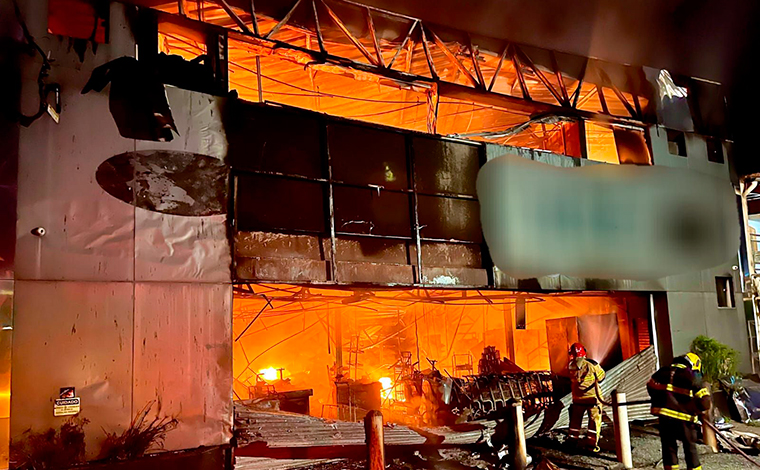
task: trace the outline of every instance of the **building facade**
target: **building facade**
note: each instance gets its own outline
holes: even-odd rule
[[[431,305],[456,305],[445,296],[509,298],[500,327],[486,326],[486,313],[470,321],[479,336],[471,348],[447,347],[446,361],[494,342],[523,368],[551,369],[552,341],[547,320],[594,314],[614,314],[625,358],[654,343],[662,361],[687,351],[694,337],[707,334],[739,351],[742,372],[753,371],[753,331],[742,304],[742,265],[738,257],[739,205],[716,201],[724,257],[717,263],[694,262],[689,271],[635,280],[559,272],[521,278],[495,263],[481,225],[481,194],[476,184],[481,167],[506,155],[563,172],[603,166],[683,169],[710,177],[718,188],[732,188],[729,142],[704,117],[718,90],[696,79],[674,79],[665,71],[621,65],[445,30],[420,20],[344,1],[263,2],[252,15],[252,3],[141,0],[95,8],[83,1],[35,0],[2,7],[19,21],[4,31],[11,85],[19,92],[18,114],[2,123],[0,281],[3,441],[22,442],[31,432],[61,427],[52,407],[62,388],[75,387],[86,425],[87,460],[99,459],[106,432],[122,432],[146,405],[178,419],[178,427],[166,436],[166,450],[228,445],[233,434],[233,399],[243,399],[259,369],[274,365],[247,356],[245,347],[261,349],[260,357],[291,336],[244,336],[266,306],[316,302],[346,306],[371,300],[401,318],[419,298],[432,296]],[[352,342],[348,317],[329,317],[324,318],[328,376],[350,373]],[[530,330],[532,302],[544,304],[540,327]],[[416,295],[403,307],[391,302],[389,291]],[[567,239],[567,253],[586,248],[587,238]],[[447,311],[437,324],[468,324]],[[577,208],[587,212],[588,195],[578,188]],[[703,227],[686,227],[688,241]],[[443,343],[460,342],[456,329]],[[505,331],[497,340],[487,337],[494,330]]]

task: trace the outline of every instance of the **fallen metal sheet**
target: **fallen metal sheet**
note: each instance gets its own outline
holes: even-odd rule
[[[235,470],[290,470],[304,468],[310,468],[315,465],[337,463],[344,459],[278,459],[262,457],[236,457],[235,466]]]
[[[231,324],[232,292],[231,285],[224,284],[137,283],[135,289],[134,407],[137,411],[154,399],[159,401],[162,413],[179,419],[178,427],[167,434],[165,449],[172,450],[226,444],[231,437],[232,423],[232,385]]]
[[[316,447],[349,446],[365,445],[365,434],[363,422],[332,421],[304,415],[280,412],[251,411],[236,405],[236,433],[243,432],[239,438],[240,447],[261,442],[269,448],[293,448]],[[385,426],[384,435],[386,445],[420,445],[426,443],[426,438],[406,426]],[[238,451],[243,456],[246,451]]]
[[[81,397],[81,412],[79,416],[91,420],[84,430],[88,459],[97,458],[105,435],[104,431],[118,432],[127,428],[131,420],[132,388],[132,362],[133,288],[131,283],[15,281],[15,308],[12,368],[16,373],[11,375],[11,396],[15,397],[11,404],[11,438],[17,441],[28,428],[36,431],[60,427],[65,418],[53,417],[53,399],[57,398],[60,387],[75,387],[77,396]]]

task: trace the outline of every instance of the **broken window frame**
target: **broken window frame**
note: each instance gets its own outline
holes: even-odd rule
[[[320,153],[318,157],[325,169],[326,177],[319,178],[251,169],[231,168],[230,177],[231,195],[229,220],[235,235],[240,232],[239,202],[240,180],[241,175],[255,175],[283,179],[292,179],[321,184],[325,192],[325,231],[290,229],[285,230],[275,227],[257,229],[269,233],[296,234],[305,234],[329,238],[329,255],[325,252],[325,259],[329,264],[330,275],[328,279],[329,283],[343,283],[338,275],[337,263],[340,262],[337,253],[337,243],[339,239],[362,238],[402,241],[415,248],[409,251],[409,265],[413,267],[414,286],[427,285],[424,281],[423,245],[439,243],[479,246],[481,256],[481,266],[475,269],[484,269],[488,278],[486,286],[494,286],[493,265],[484,239],[474,240],[451,238],[429,238],[423,236],[419,213],[419,196],[444,198],[468,201],[477,201],[477,195],[448,192],[424,191],[417,189],[413,143],[414,138],[434,139],[473,147],[477,149],[478,167],[482,167],[486,162],[485,144],[443,137],[432,137],[428,135],[336,118],[294,108],[295,112],[313,114],[319,122],[320,130]],[[349,183],[334,178],[329,146],[328,133],[331,125],[336,123],[402,134],[406,143],[407,174],[409,181],[408,188],[388,188],[378,185]],[[335,212],[335,189],[341,187],[408,195],[410,201],[409,209],[410,237],[345,231],[339,229]],[[235,247],[236,235],[231,240],[233,247],[233,254],[237,252]],[[263,109],[272,108],[266,105],[249,104]],[[247,282],[251,279],[239,279]]]

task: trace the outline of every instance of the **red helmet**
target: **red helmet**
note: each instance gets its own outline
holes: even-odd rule
[[[587,357],[587,352],[585,347],[580,343],[573,343],[570,347],[568,353],[571,356],[575,358],[580,357]]]

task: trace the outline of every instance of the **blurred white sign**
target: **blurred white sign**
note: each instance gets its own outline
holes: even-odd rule
[[[739,222],[735,192],[729,182],[689,170],[665,167],[600,165],[569,168],[561,168],[525,159],[515,155],[505,155],[488,162],[480,171],[477,184],[483,230],[493,261],[500,270],[513,277],[524,279],[556,274],[587,278],[646,280],[714,267],[735,257],[739,246]]]

